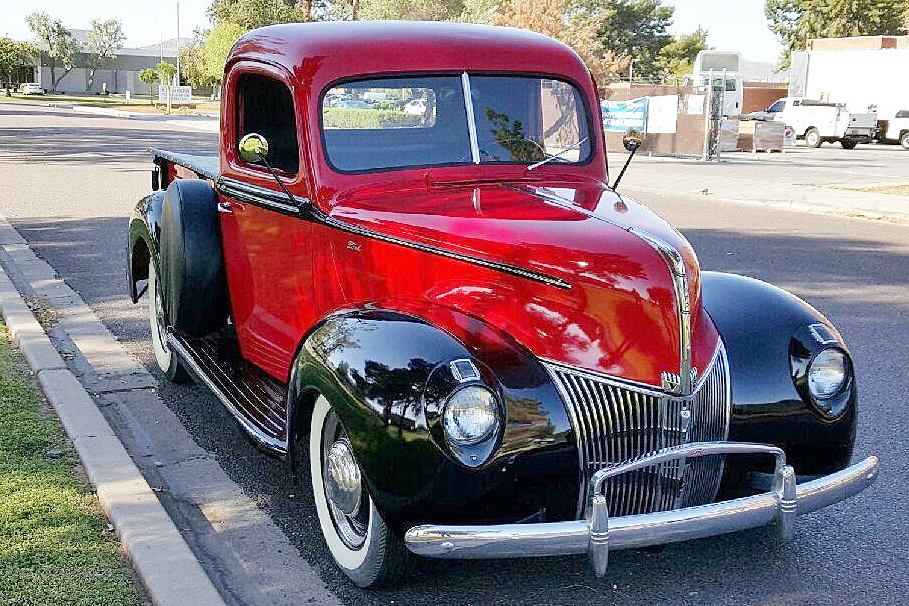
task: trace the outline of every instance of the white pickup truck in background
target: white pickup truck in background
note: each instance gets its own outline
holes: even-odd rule
[[[842,104],[825,102],[797,97],[783,97],[755,117],[780,122],[793,129],[798,139],[804,139],[806,144],[811,147],[818,147],[825,142],[839,142],[845,149],[852,149],[859,143],[868,143],[872,141],[877,125],[877,114],[850,114]]]
[[[878,121],[879,131],[881,141],[890,142],[898,141],[904,149],[909,150],[909,109],[898,110],[893,118]]]

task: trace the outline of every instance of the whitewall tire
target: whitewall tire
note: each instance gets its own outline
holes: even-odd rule
[[[331,554],[336,563],[351,580],[361,587],[367,587],[394,584],[408,572],[412,557],[401,540],[390,531],[384,522],[365,486],[361,480],[362,498],[357,499],[356,511],[349,515],[340,510],[331,499],[327,486],[329,470],[328,455],[333,444],[346,441],[347,437],[328,401],[324,396],[318,396],[312,413],[309,443],[309,454],[312,489],[321,531]],[[359,477],[359,466],[355,471]]]
[[[159,368],[169,380],[176,382],[188,380],[188,375],[181,365],[177,356],[169,347],[166,340],[166,327],[164,319],[164,300],[160,283],[157,278],[157,273],[154,261],[149,263],[148,294],[148,301],[149,319],[152,345],[156,363]]]

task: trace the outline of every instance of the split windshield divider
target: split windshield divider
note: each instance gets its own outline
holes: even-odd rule
[[[472,159],[475,164],[480,165],[480,154],[479,150],[477,130],[471,94],[470,78],[467,72],[462,72],[461,77],[464,100],[467,117]]]

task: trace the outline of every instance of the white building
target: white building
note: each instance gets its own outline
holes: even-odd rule
[[[900,110],[909,109],[909,40],[909,36],[867,36],[863,37],[819,39],[808,40],[806,51],[792,53],[789,97],[805,97],[845,104],[851,113],[863,113],[876,108],[879,119],[890,119]]]
[[[89,82],[90,70],[89,66],[90,54],[83,52],[76,55],[74,68],[61,78],[56,87],[57,92],[78,93],[101,93],[105,85],[108,92],[122,93],[128,90],[135,95],[150,95],[156,91],[155,84],[150,87],[138,79],[138,74],[141,70],[154,67],[162,60],[175,64],[177,55],[177,39],[171,39],[159,44],[136,48],[121,48],[115,52],[116,58],[104,69],[97,69],[90,87]],[[42,50],[38,64],[33,67],[34,80],[49,92],[53,87],[50,59]],[[70,30],[74,37],[85,45],[85,30]],[[66,71],[57,61],[56,76],[59,77]],[[180,42],[182,48],[192,41],[184,38]]]

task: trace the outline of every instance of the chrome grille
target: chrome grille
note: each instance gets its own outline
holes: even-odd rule
[[[731,412],[728,365],[724,348],[720,342],[707,370],[688,397],[675,396],[650,387],[629,383],[551,362],[546,365],[564,400],[578,442],[582,487],[579,497],[579,517],[587,500],[591,475],[602,467],[612,466],[661,449],[689,442],[723,440],[727,438]],[[723,471],[722,456],[709,456],[695,459],[669,462],[619,476],[609,481],[606,488],[610,515],[618,516],[667,510],[710,502],[715,496]]]

